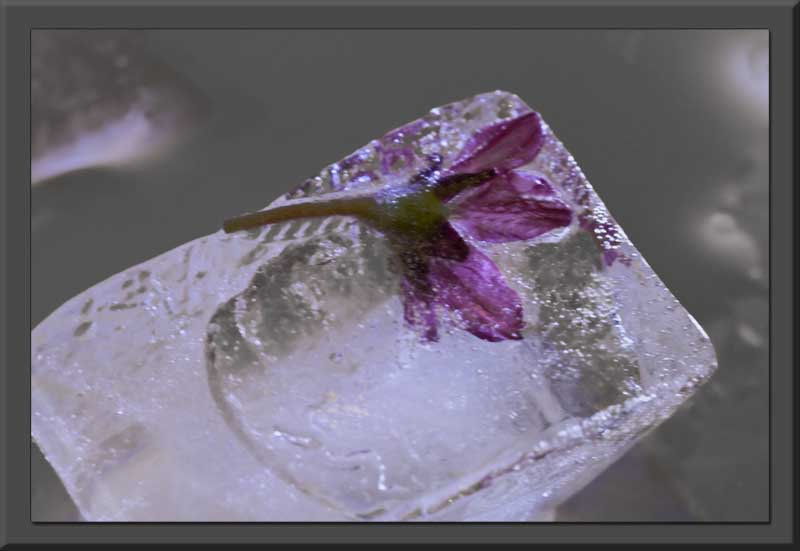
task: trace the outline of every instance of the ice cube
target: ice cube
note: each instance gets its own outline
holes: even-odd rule
[[[32,331],[32,433],[87,520],[520,520],[549,518],[547,513],[600,473],[642,435],[669,416],[716,368],[714,350],[702,329],[667,290],[609,214],[566,149],[545,124],[543,149],[523,170],[546,178],[576,215],[568,226],[528,241],[477,245],[495,264],[522,301],[525,323],[521,339],[490,342],[444,322],[437,342],[426,342],[405,322],[400,292],[401,278],[385,236],[349,217],[300,220],[244,233],[209,235],[107,279],[66,303]],[[479,129],[531,111],[517,96],[495,91],[441,107],[369,144],[275,202],[361,192],[405,182],[438,153],[446,167]]]
[[[190,136],[208,117],[211,103],[190,82],[149,50],[146,30],[33,29],[31,33],[31,183],[35,184],[77,170],[100,166],[116,166],[153,159],[163,155]]]

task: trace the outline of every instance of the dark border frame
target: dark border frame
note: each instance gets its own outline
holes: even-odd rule
[[[797,60],[800,7],[797,0],[704,0],[588,2],[584,0],[538,1],[440,0],[417,5],[356,0],[338,5],[300,0],[290,4],[264,1],[173,0],[169,2],[89,0],[74,5],[36,0],[0,0],[0,33],[3,43],[3,61],[0,72],[4,92],[0,115],[0,164],[4,186],[0,187],[0,271],[0,352],[2,356],[0,412],[0,543],[129,543],[184,542],[188,543],[345,542],[505,542],[600,543],[669,542],[786,543],[796,541],[794,518],[797,478],[795,424],[798,409],[790,391],[798,384],[792,369],[796,355],[797,258],[794,254],[798,227],[792,208],[797,206],[797,158],[798,79]],[[757,28],[770,29],[770,282],[771,491],[769,523],[695,523],[399,524],[195,523],[33,524],[30,519],[30,395],[10,390],[31,383],[25,366],[30,364],[30,231],[29,140],[29,30],[54,27],[103,28],[438,28],[705,28]]]

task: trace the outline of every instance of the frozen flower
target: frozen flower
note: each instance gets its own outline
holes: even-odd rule
[[[479,338],[492,342],[522,338],[523,316],[521,299],[505,280],[497,266],[473,242],[500,243],[533,239],[552,230],[569,225],[572,219],[571,209],[558,198],[551,184],[544,177],[517,169],[531,162],[541,149],[543,135],[540,116],[531,112],[485,128],[474,135],[449,167],[443,168],[440,156],[431,156],[429,166],[403,185],[388,187],[369,195],[294,203],[235,218],[224,223],[225,231],[230,232],[302,217],[341,215],[355,216],[378,230],[389,240],[403,270],[402,293],[405,320],[409,325],[420,328],[424,340],[438,340],[437,307],[449,310],[462,328]]]

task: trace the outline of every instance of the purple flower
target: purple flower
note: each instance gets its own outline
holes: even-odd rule
[[[420,328],[426,341],[438,341],[438,308],[449,310],[460,327],[481,339],[494,342],[522,338],[523,312],[520,297],[507,283],[497,266],[471,242],[501,243],[531,239],[571,223],[572,213],[568,205],[558,199],[552,185],[542,177],[516,170],[534,159],[542,147],[543,133],[539,115],[532,112],[488,127],[474,134],[449,168],[442,168],[440,156],[431,156],[431,165],[406,184],[387,188],[373,195],[283,206],[236,218],[225,223],[225,231],[232,231],[304,216],[353,215],[370,224],[386,236],[396,253],[403,271],[401,287],[405,321],[411,326]]]
[[[571,209],[558,198],[552,186],[542,177],[513,170],[532,161],[542,147],[541,121],[534,112],[489,127],[474,135],[453,164],[439,179],[429,179],[428,188],[450,208],[448,219],[440,220],[438,229],[426,238],[398,246],[405,270],[402,286],[405,319],[410,325],[423,327],[423,338],[432,341],[438,340],[437,305],[454,312],[461,327],[479,338],[494,342],[509,339],[522,339],[520,332],[524,325],[521,301],[516,292],[509,287],[496,265],[481,251],[469,244],[467,240],[498,243],[532,239],[547,232],[570,224],[572,217]]]

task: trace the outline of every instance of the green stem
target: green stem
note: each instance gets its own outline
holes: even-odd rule
[[[355,198],[311,201],[280,206],[274,208],[235,217],[224,222],[223,228],[226,233],[231,233],[276,223],[302,218],[337,216],[343,215],[360,217],[366,219],[373,219],[376,214],[376,202],[370,197],[358,197]]]
[[[437,197],[444,201],[454,197],[467,188],[474,187],[483,183],[498,175],[494,169],[488,169],[477,173],[463,174],[455,174],[445,178],[434,188],[434,192]]]

